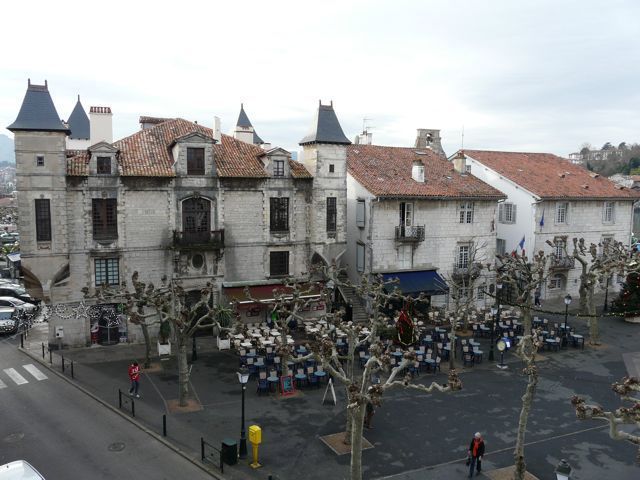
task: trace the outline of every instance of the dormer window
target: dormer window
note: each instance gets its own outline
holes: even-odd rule
[[[418,182],[424,183],[425,179],[425,170],[424,166],[425,165],[420,162],[414,162],[412,168],[412,179]]]
[[[284,160],[274,160],[273,167],[273,173],[274,177],[283,177],[284,175]]]
[[[205,148],[187,148],[187,175],[205,175]]]
[[[111,173],[111,158],[109,157],[97,157],[97,174],[102,175],[110,175]]]

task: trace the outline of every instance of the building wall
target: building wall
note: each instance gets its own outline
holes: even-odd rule
[[[372,258],[371,242],[372,218],[372,205],[375,200],[375,196],[368,191],[349,174],[347,174],[347,223],[346,232],[348,241],[345,256],[344,254],[342,265],[347,271],[348,276],[351,282],[359,283],[361,274],[357,271],[356,258],[357,243],[361,243],[365,245],[365,272],[369,272]],[[365,218],[364,227],[358,227],[356,224],[356,213],[357,203],[359,199],[365,201]]]

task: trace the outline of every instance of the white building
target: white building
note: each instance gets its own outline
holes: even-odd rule
[[[492,262],[495,254],[495,214],[498,200],[506,198],[501,192],[472,176],[456,171],[439,149],[428,146],[407,148],[357,144],[347,147],[347,215],[350,220],[347,225],[348,245],[346,259],[350,280],[358,282],[361,274],[382,274],[386,278],[400,278],[400,290],[407,294],[427,293],[432,296],[432,304],[437,306],[447,303],[447,279],[470,274],[473,270],[470,257],[472,251],[477,250],[475,261]],[[484,302],[483,290],[491,287],[486,279],[475,283],[481,285],[479,302]],[[466,293],[478,296],[478,291]]]
[[[497,250],[500,254],[516,251],[552,253],[552,247],[545,242],[568,242],[568,251],[571,255],[573,238],[584,238],[587,243],[599,243],[607,237],[628,244],[631,237],[633,203],[635,194],[628,189],[614,184],[609,180],[553,154],[466,150],[457,153],[453,162],[463,163],[465,169],[473,175],[505,193],[508,199],[499,206],[497,228]],[[563,296],[567,293],[578,295],[579,271],[572,258],[565,258],[561,248],[557,248],[550,266],[549,279],[542,292],[542,298]]]

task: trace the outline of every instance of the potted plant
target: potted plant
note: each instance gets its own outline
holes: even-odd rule
[[[169,321],[165,320],[160,323],[158,342],[158,353],[160,356],[167,355],[171,355],[171,344],[169,338],[171,333],[171,329]]]
[[[218,304],[214,309],[214,318],[216,322],[213,328],[213,334],[217,339],[217,345],[220,351],[221,350],[231,349],[231,341],[227,334],[232,318],[233,313],[230,309]]]

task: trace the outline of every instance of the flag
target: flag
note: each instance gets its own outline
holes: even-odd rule
[[[544,219],[545,209],[543,209],[543,211],[541,219],[539,223],[541,230],[544,225]]]
[[[523,237],[521,241],[520,241],[518,245],[521,250],[522,250],[522,254],[523,256],[525,255],[525,251],[524,247],[525,243],[525,237],[523,234]]]

